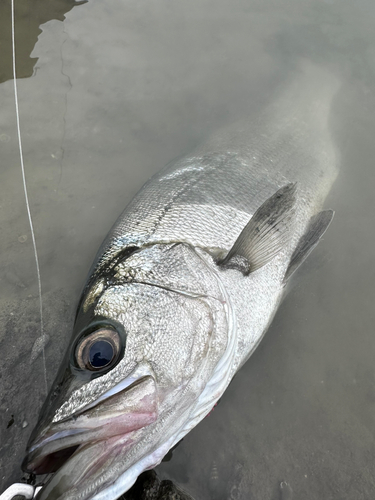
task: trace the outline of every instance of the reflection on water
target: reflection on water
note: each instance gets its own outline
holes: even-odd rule
[[[23,78],[30,77],[33,73],[37,58],[30,58],[30,54],[41,32],[40,25],[45,23],[52,19],[63,21],[66,13],[70,11],[73,7],[87,2],[87,0],[80,1],[70,0],[31,0],[27,1],[15,1],[15,13],[17,28],[15,35],[16,49],[16,70],[18,78]],[[1,59],[0,70],[0,83],[13,78],[12,61],[11,22],[11,0],[3,0],[0,4],[0,17],[1,21],[0,40]]]
[[[326,0],[233,0],[192,0],[188,2],[91,0],[76,10],[73,2],[35,2],[16,0],[18,76],[29,76],[37,58],[39,68],[31,78],[19,80],[20,111],[27,179],[41,266],[46,329],[49,339],[46,350],[49,385],[68,339],[79,292],[98,246],[115,219],[147,178],[175,157],[185,153],[212,132],[241,113],[253,117],[302,56],[333,70],[344,82],[332,108],[331,127],[341,155],[341,171],[325,206],[335,208],[336,216],[322,242],[295,277],[272,326],[254,355],[238,374],[217,407],[177,448],[171,461],[157,467],[160,480],[170,479],[196,499],[286,500],[291,491],[279,487],[285,481],[297,499],[368,499],[374,497],[375,424],[374,319],[374,161],[375,5],[372,1]],[[0,6],[1,43],[0,128],[1,175],[0,192],[0,253],[1,277],[0,312],[1,390],[0,413],[0,490],[19,478],[24,447],[44,397],[40,351],[35,346],[39,325],[36,275],[23,196],[17,146],[12,82],[7,80],[10,74],[10,12],[3,1]],[[38,35],[38,23],[43,23],[37,44],[28,58]]]

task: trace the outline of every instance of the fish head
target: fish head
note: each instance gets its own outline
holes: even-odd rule
[[[226,349],[228,332],[226,303],[220,283],[206,260],[191,246],[183,244],[156,244],[148,247],[134,249],[123,257],[110,258],[94,271],[83,293],[78,310],[72,338],[57,376],[41,412],[39,421],[30,438],[23,468],[37,474],[56,472],[37,495],[39,500],[74,499],[114,499],[129,489],[141,472],[158,464],[166,453],[212,408],[220,394],[213,389],[202,403],[202,395]]]

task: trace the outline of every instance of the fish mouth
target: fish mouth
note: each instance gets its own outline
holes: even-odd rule
[[[89,469],[98,468],[119,445],[124,449],[136,442],[139,430],[155,422],[158,416],[158,405],[156,383],[152,376],[144,376],[128,385],[122,381],[107,394],[70,417],[59,422],[52,423],[42,430],[28,446],[27,453],[22,465],[24,471],[36,474],[46,474],[58,471],[69,462],[77,462],[79,468],[81,464],[77,456],[90,456],[85,465],[85,477]]]

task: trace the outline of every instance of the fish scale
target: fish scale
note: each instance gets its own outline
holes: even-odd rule
[[[113,500],[130,488],[140,473],[157,465],[168,451],[207,415],[223,394],[235,373],[253,353],[266,331],[282,298],[286,282],[320,240],[333,217],[332,210],[322,211],[322,205],[338,172],[338,157],[330,133],[330,115],[333,98],[338,89],[338,80],[327,71],[302,61],[278,96],[259,117],[239,122],[219,132],[191,154],[170,164],[146,183],[116,222],[101,246],[92,267],[79,304],[71,342],[29,443],[24,469],[50,473],[56,465],[57,471],[38,494],[38,500]],[[107,342],[113,357],[97,367],[90,350],[93,345],[96,351]],[[67,454],[66,460],[58,466],[50,448]]]

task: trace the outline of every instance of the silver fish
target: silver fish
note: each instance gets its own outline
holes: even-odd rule
[[[222,395],[234,375],[256,348],[272,320],[290,276],[316,245],[332,219],[332,210],[321,211],[323,202],[337,175],[338,156],[330,135],[329,120],[332,100],[338,89],[338,80],[328,72],[304,62],[276,100],[257,118],[226,129],[192,154],[169,165],[146,184],[125,210],[109,233],[97,254],[79,304],[71,342],[28,445],[23,469],[37,473],[56,472],[39,493],[38,500],[115,499],[130,488],[142,471],[155,467],[172,447],[207,415]]]

